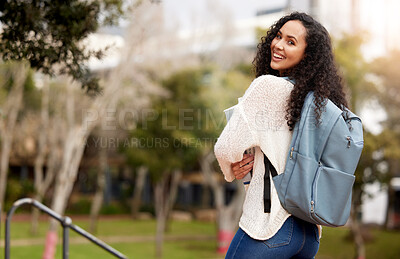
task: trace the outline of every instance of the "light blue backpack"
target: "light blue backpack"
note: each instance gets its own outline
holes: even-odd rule
[[[328,99],[321,115],[320,124],[315,124],[314,97],[312,91],[305,99],[300,119],[295,126],[284,173],[272,177],[282,205],[291,214],[306,221],[325,226],[341,226],[346,223],[350,213],[352,188],[355,178],[354,174],[364,145],[361,119],[349,110],[343,111]]]

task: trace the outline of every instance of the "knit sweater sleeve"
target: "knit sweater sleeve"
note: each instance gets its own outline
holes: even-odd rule
[[[280,91],[283,89],[289,90],[288,86],[293,84],[284,79],[269,75],[265,75],[255,79],[251,84],[249,88],[234,109],[232,116],[223,130],[214,147],[214,151],[218,162],[223,173],[226,181],[230,182],[236,179],[231,168],[231,164],[242,160],[244,151],[252,147],[259,146],[262,139],[261,135],[272,129],[276,126],[277,122],[273,112],[269,107],[273,107],[275,102],[281,102]],[[279,119],[279,123],[285,123],[284,117]]]

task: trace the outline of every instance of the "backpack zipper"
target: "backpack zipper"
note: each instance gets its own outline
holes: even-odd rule
[[[294,147],[291,147],[290,155],[290,159],[294,158],[293,157],[293,155]]]
[[[296,127],[297,125],[297,130],[296,135],[293,142],[291,144],[293,143],[293,145],[290,150],[290,154],[289,159],[291,160],[293,158],[294,146],[296,143],[298,137],[300,133],[300,125],[299,125],[301,118],[300,118],[299,122],[298,120]],[[311,105],[310,106],[309,104],[308,109],[310,109]],[[308,97],[306,97],[305,102],[307,98]],[[303,114],[303,109],[302,112]],[[306,112],[308,112],[307,110]],[[304,128],[304,125],[303,126]]]
[[[356,146],[364,143],[364,142],[363,140],[356,142],[355,143],[351,136],[347,136],[346,139],[348,143],[347,144],[347,148],[350,148],[351,146],[351,142],[353,142]]]
[[[352,140],[351,136],[347,136],[346,139],[348,142],[347,144],[347,148],[350,148],[351,144],[351,140]]]
[[[292,160],[293,158],[294,146],[296,143],[300,130],[300,129],[298,126],[295,138],[293,142],[293,145],[290,150],[290,154],[289,159]]]
[[[315,209],[315,202],[314,198],[317,186],[316,185],[320,172],[322,166],[321,162],[318,162],[317,172],[316,172],[314,180],[313,179],[311,198],[310,204],[311,206],[310,211],[313,215],[314,217]]]

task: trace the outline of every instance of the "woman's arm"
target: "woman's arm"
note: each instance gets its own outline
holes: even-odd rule
[[[275,121],[274,107],[275,103],[282,102],[282,91],[289,91],[293,85],[284,79],[269,75],[267,76],[262,76],[254,80],[248,90],[239,103],[235,108],[231,118],[222,132],[214,148],[215,154],[226,180],[230,182],[234,180],[239,173],[236,169],[240,168],[240,163],[244,158],[244,151],[251,147],[260,146],[260,136],[270,130],[276,130],[276,127],[285,122],[284,118],[280,121]],[[249,171],[250,166],[249,166],[239,172],[245,175],[245,171]]]

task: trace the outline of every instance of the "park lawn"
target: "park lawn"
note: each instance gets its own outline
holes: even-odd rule
[[[184,241],[174,242],[168,241],[164,243],[163,252],[163,259],[183,259],[210,258],[221,259],[225,256],[216,254],[216,245],[215,241],[192,241]],[[115,248],[130,258],[155,258],[154,242],[145,242],[143,243],[124,243],[110,244]],[[111,259],[116,258],[107,252],[92,244],[86,244],[76,245],[70,244],[69,258],[74,259],[86,259],[90,258],[105,259]],[[11,249],[11,258],[15,259],[36,258],[41,258],[43,249],[43,245],[37,246],[15,247]],[[55,258],[62,258],[61,250],[61,246],[57,246],[57,253]]]
[[[350,242],[348,237],[349,231],[347,228],[334,228],[324,227],[322,237],[320,241],[320,248],[316,258],[319,259],[343,259],[354,258],[355,250],[353,243]],[[400,258],[400,231],[389,231],[374,229],[371,230],[372,240],[366,243],[366,257],[373,259],[377,258],[382,259]]]
[[[172,222],[169,230],[166,234],[166,237],[180,236],[191,237],[202,236],[211,237],[199,240],[193,240],[189,238],[178,241],[165,241],[164,246],[164,259],[207,258],[215,258],[219,259],[224,257],[215,252],[217,247],[216,238],[216,231],[215,224],[195,221],[192,222]],[[345,259],[354,257],[354,249],[352,244],[348,239],[348,228],[334,228],[324,227],[319,253],[316,257],[318,259]],[[100,222],[96,236],[100,237],[123,236],[134,236],[149,237],[154,235],[155,231],[155,220],[134,221],[129,219],[119,219],[109,220],[100,220]],[[392,232],[375,229],[371,231],[373,237],[371,242],[367,243],[367,258],[400,258],[400,232]],[[11,258],[40,258],[43,250],[43,244],[38,245],[20,246],[13,246],[13,240],[32,238],[29,233],[29,222],[12,222]],[[154,241],[139,240],[136,242],[126,242],[108,243],[113,247],[126,255],[130,258],[154,258]],[[70,258],[76,259],[85,258],[115,258],[102,249],[91,243],[79,244],[74,244],[70,243]],[[47,222],[41,222],[40,226],[39,237],[44,240],[45,233],[47,229]],[[77,220],[72,222],[86,230],[89,224],[87,220]],[[2,234],[1,243],[4,243],[4,223],[1,229]],[[57,250],[57,258],[61,258],[61,245]],[[71,231],[71,238],[78,236]],[[5,254],[2,247],[0,253]]]
[[[156,224],[155,220],[140,220],[135,221],[130,219],[122,218],[124,219],[114,219],[112,220],[108,219],[99,221],[96,236],[151,236],[155,235]],[[171,222],[169,231],[167,231],[166,235],[212,235],[216,235],[216,229],[215,224],[205,222],[194,221],[190,222]],[[11,239],[20,239],[33,238],[29,231],[30,229],[30,222],[11,222]],[[39,224],[38,237],[45,237],[48,226],[48,222],[46,221]],[[78,226],[87,231],[89,228],[89,220],[73,220],[73,224]],[[1,239],[4,239],[4,221],[1,228]],[[73,237],[79,236],[75,232],[71,230],[69,235]],[[62,232],[61,226],[59,229],[60,237]]]

